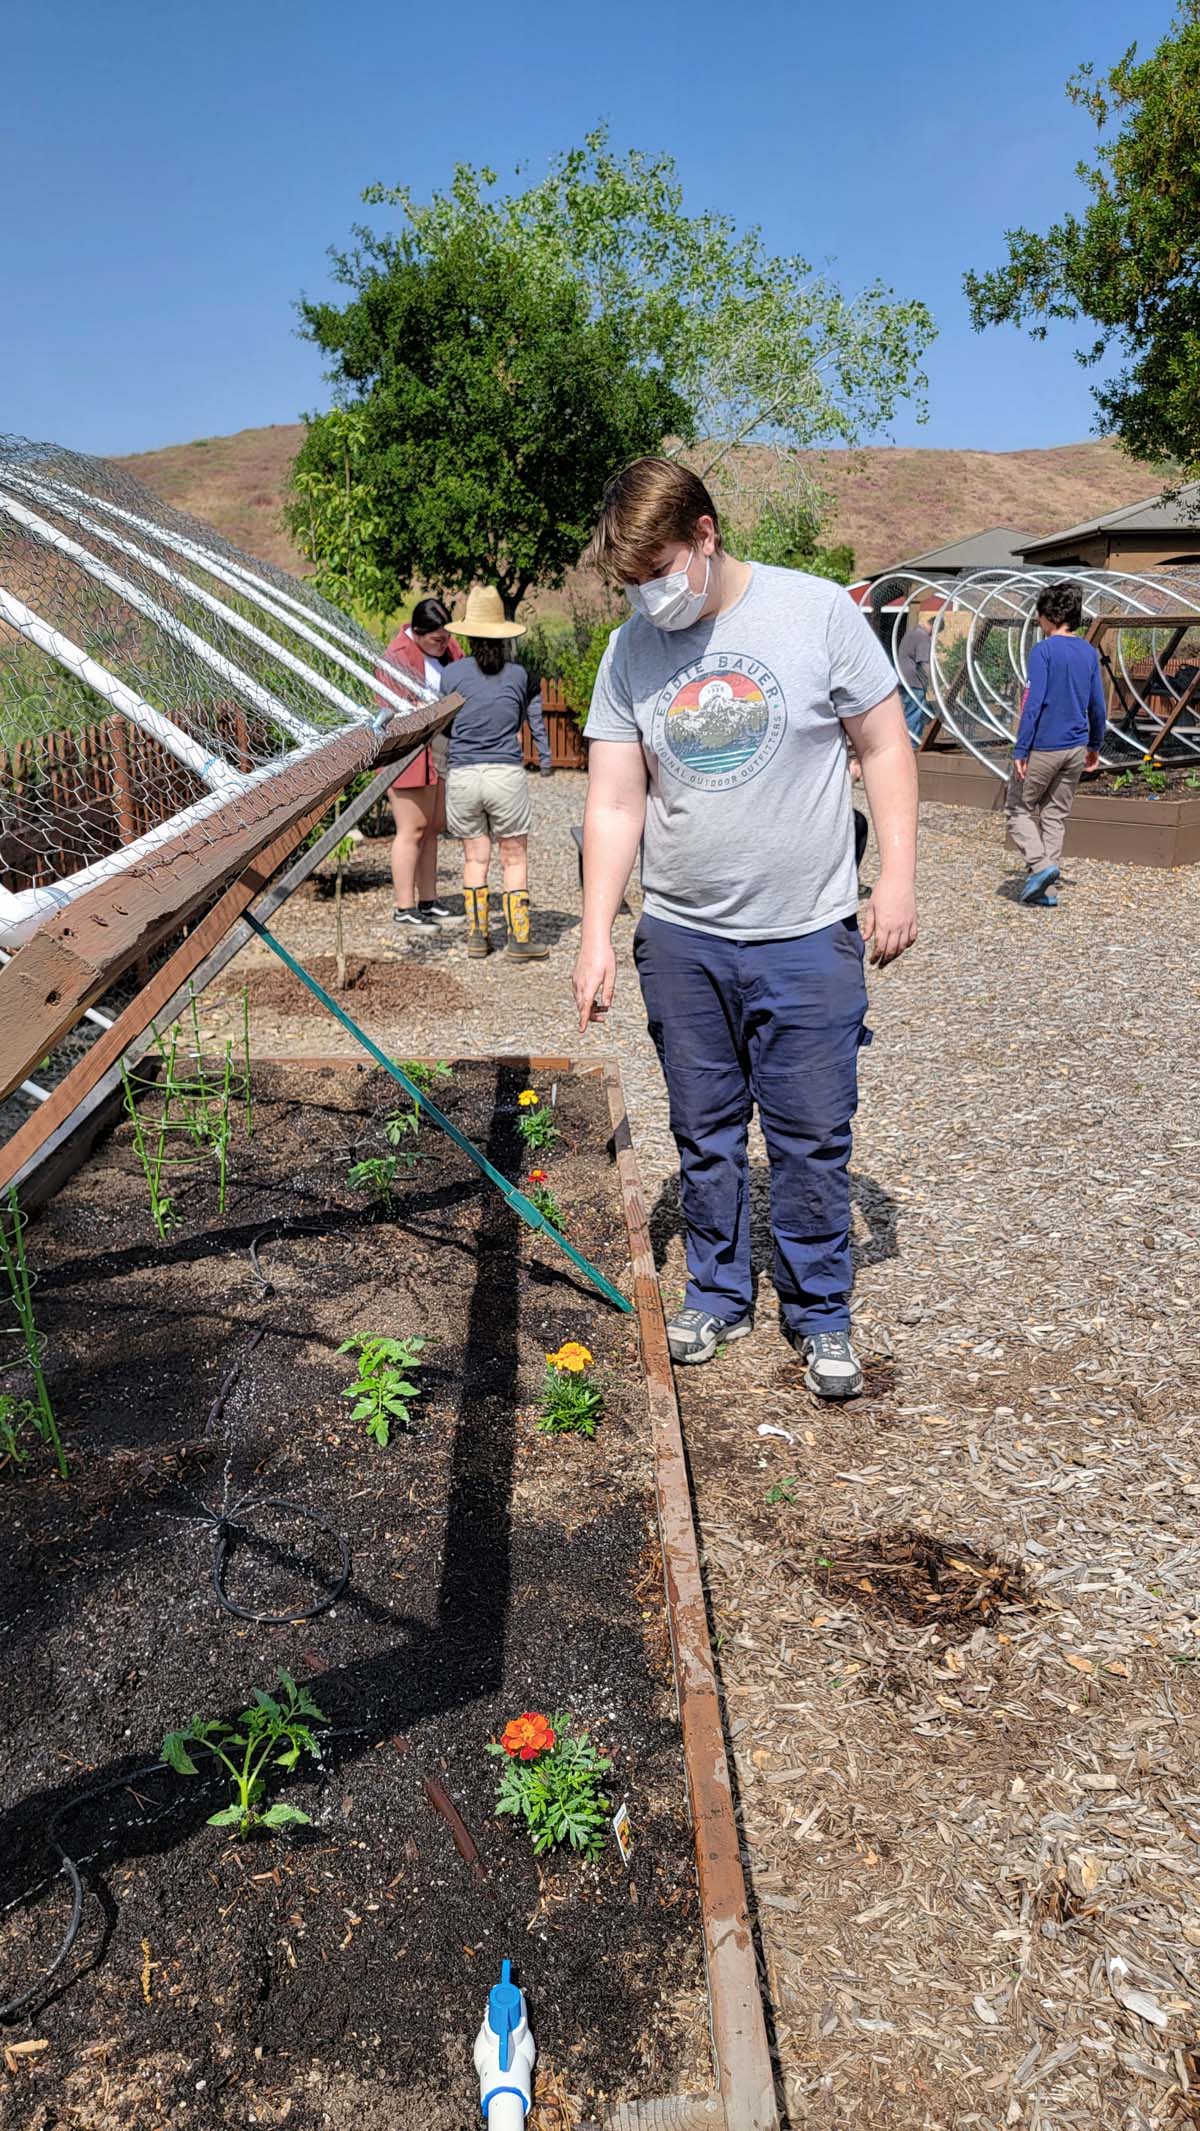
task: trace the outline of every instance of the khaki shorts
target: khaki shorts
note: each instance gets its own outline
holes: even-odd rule
[[[488,836],[502,838],[528,835],[532,818],[532,807],[526,770],[518,765],[479,765],[450,768],[446,781],[446,829],[451,838],[467,839]]]

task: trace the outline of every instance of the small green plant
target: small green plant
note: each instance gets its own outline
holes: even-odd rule
[[[1200,769],[1194,769],[1189,771],[1183,781],[1186,789],[1195,791],[1200,788]]]
[[[420,1109],[415,1103],[410,1109],[393,1113],[385,1119],[384,1131],[388,1144],[394,1148],[401,1146],[404,1139],[409,1136],[418,1134],[420,1130]]]
[[[277,1828],[288,1824],[309,1823],[310,1815],[281,1801],[263,1808],[270,1769],[295,1770],[302,1753],[320,1761],[320,1745],[311,1726],[328,1722],[311,1697],[284,1668],[278,1671],[279,1699],[259,1689],[251,1706],[233,1723],[194,1716],[186,1727],[166,1735],[162,1744],[162,1759],[173,1771],[185,1776],[199,1773],[190,1748],[204,1748],[226,1767],[234,1788],[233,1801],[207,1819],[213,1827],[236,1827],[240,1839],[256,1827]]]
[[[31,1400],[18,1398],[10,1394],[2,1394],[0,1398],[0,1469],[11,1463],[20,1468],[28,1463],[29,1454],[21,1439],[31,1425],[36,1425],[39,1417],[37,1405]]]
[[[797,1480],[795,1476],[789,1476],[781,1481],[772,1484],[766,1491],[764,1499],[767,1506],[776,1506],[782,1503],[795,1503]]]
[[[1139,776],[1144,785],[1157,795],[1167,790],[1168,780],[1162,768],[1147,756],[1139,766]]]
[[[20,1208],[15,1189],[10,1187],[7,1197],[7,1220],[0,1216],[0,1252],[17,1321],[14,1334],[20,1338],[24,1351],[23,1361],[33,1379],[34,1399],[14,1401],[18,1411],[10,1415],[10,1425],[23,1418],[31,1418],[43,1441],[53,1449],[61,1477],[67,1477],[67,1463],[41,1362],[43,1341],[35,1320],[32,1297],[34,1280],[30,1270],[24,1244],[25,1217]],[[4,1369],[22,1365],[6,1362]]]
[[[601,1779],[612,1765],[591,1743],[588,1733],[575,1731],[573,1717],[564,1711],[549,1719],[537,1712],[527,1712],[507,1724],[499,1742],[489,1742],[486,1751],[506,1761],[497,1792],[496,1814],[520,1816],[527,1826],[535,1855],[565,1844],[594,1860],[602,1852],[611,1800],[600,1790]]]
[[[603,1394],[598,1386],[586,1380],[586,1372],[593,1366],[593,1358],[587,1348],[577,1342],[566,1342],[556,1353],[546,1355],[546,1372],[537,1424],[539,1431],[555,1433],[576,1432],[592,1438],[604,1407]]]
[[[383,1157],[365,1157],[351,1164],[347,1173],[347,1182],[351,1188],[367,1197],[375,1205],[386,1206],[391,1204],[396,1176],[402,1164],[398,1153]]]
[[[453,1078],[451,1065],[445,1060],[427,1061],[411,1060],[400,1062],[400,1068],[408,1079],[421,1094],[429,1095],[437,1085]]]
[[[1130,769],[1119,773],[1113,777],[1112,788],[1115,793],[1129,788],[1134,783],[1134,772]]]
[[[356,1402],[351,1409],[351,1419],[365,1421],[368,1433],[382,1448],[388,1445],[393,1422],[408,1430],[410,1418],[410,1400],[420,1395],[421,1387],[410,1379],[410,1372],[418,1372],[422,1366],[419,1356],[427,1342],[420,1335],[398,1340],[378,1335],[354,1335],[337,1348],[338,1354],[352,1354],[358,1358],[358,1373],[341,1395]]]
[[[533,1169],[526,1180],[525,1195],[540,1214],[560,1233],[565,1233],[565,1220],[561,1209],[549,1185],[547,1172],[541,1169]]]

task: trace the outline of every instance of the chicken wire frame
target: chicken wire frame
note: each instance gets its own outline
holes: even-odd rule
[[[1179,723],[1190,710],[1200,714],[1200,566],[1174,565],[1144,572],[1052,568],[976,570],[955,578],[899,567],[876,580],[866,603],[895,665],[903,620],[924,601],[940,602],[930,619],[930,704],[917,705],[923,720],[922,746],[928,747],[942,727],[1001,783],[1007,780],[1008,763],[996,757],[1010,754],[1017,732],[1031,646],[1038,636],[1037,599],[1045,588],[1068,577],[1081,587],[1085,636],[1097,646],[1105,672],[1108,712],[1100,761],[1111,770],[1157,756],[1169,737],[1185,758],[1200,762],[1200,731]],[[1190,633],[1196,632],[1195,673],[1179,688],[1166,668]],[[985,666],[985,654],[999,632],[1000,667],[1006,670],[1006,686]],[[963,655],[951,672],[950,647],[962,640]],[[901,697],[916,706],[915,694],[900,674]],[[1140,716],[1148,720],[1153,732],[1143,737],[1135,730]],[[1130,662],[1143,666],[1149,656],[1150,672],[1135,678]],[[952,624],[959,616],[967,617],[965,632]]]
[[[51,445],[0,435],[0,747],[20,766],[0,791],[0,835],[34,884],[17,890],[0,883],[0,946],[10,958],[0,970],[0,1086],[8,1093],[126,967],[235,880],[264,852],[285,853],[354,775],[394,759],[446,723],[456,703],[389,662],[384,647],[306,584],[239,551],[211,529],[168,506],[112,465]],[[85,778],[80,742],[112,726],[127,758],[134,739],[145,749],[146,789],[134,789],[150,824],[137,834],[131,792],[111,797]],[[37,840],[51,820],[58,850],[70,839],[76,862],[41,880],[48,845]]]
[[[168,762],[188,782],[188,804],[159,806],[160,819],[139,837],[101,836],[91,819],[80,824],[81,862],[17,892],[0,884],[0,943],[11,949],[33,935],[48,913],[144,861],[182,830],[208,821],[212,841],[227,834],[229,805],[354,726],[378,726],[437,701],[436,691],[389,663],[382,645],[302,582],[243,553],[209,528],[175,511],[109,464],[58,448],[0,434],[0,749],[76,731],[90,723],[78,692],[92,708],[91,726],[115,715],[128,732],[153,742],[162,783]],[[15,797],[0,793],[0,826],[11,834]]]

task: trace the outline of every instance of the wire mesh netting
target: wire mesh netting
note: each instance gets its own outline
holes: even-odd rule
[[[387,661],[382,645],[305,583],[244,553],[102,460],[0,434],[0,943],[12,949],[63,901],[136,860],[146,865],[179,829],[201,824],[213,838],[226,834],[248,795],[302,756],[318,754],[347,731],[416,710],[432,692]]]
[[[1106,767],[1120,771],[1145,761],[1200,765],[1200,565],[1168,565],[1143,573],[1053,569],[979,570],[952,577],[901,569],[874,580],[863,602],[900,672],[901,691],[928,722],[934,719],[999,777],[1005,777],[1022,710],[1030,649],[1038,639],[1037,600],[1046,587],[1067,578],[1080,586],[1085,631],[1096,644],[1106,689],[1107,727],[1101,758]],[[918,616],[930,626],[929,683],[924,703],[905,678],[899,652],[905,633]]]

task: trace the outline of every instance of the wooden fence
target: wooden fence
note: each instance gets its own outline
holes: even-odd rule
[[[567,708],[560,683],[556,680],[543,680],[540,689],[551,755],[552,766],[556,769],[586,769],[586,749],[580,728],[573,714]],[[527,767],[537,767],[538,754],[527,724],[523,729],[524,760]]]
[[[118,715],[77,730],[35,735],[0,753],[0,883],[13,892],[46,884],[127,845],[203,795],[201,785],[151,737]],[[558,682],[543,682],[542,697],[553,766],[557,769],[586,769],[586,751],[578,725],[566,706]],[[216,720],[232,756],[244,770],[252,767],[251,744],[263,736],[248,733],[240,707],[232,706],[219,708]],[[525,764],[535,768],[539,759],[527,726],[524,730]]]

